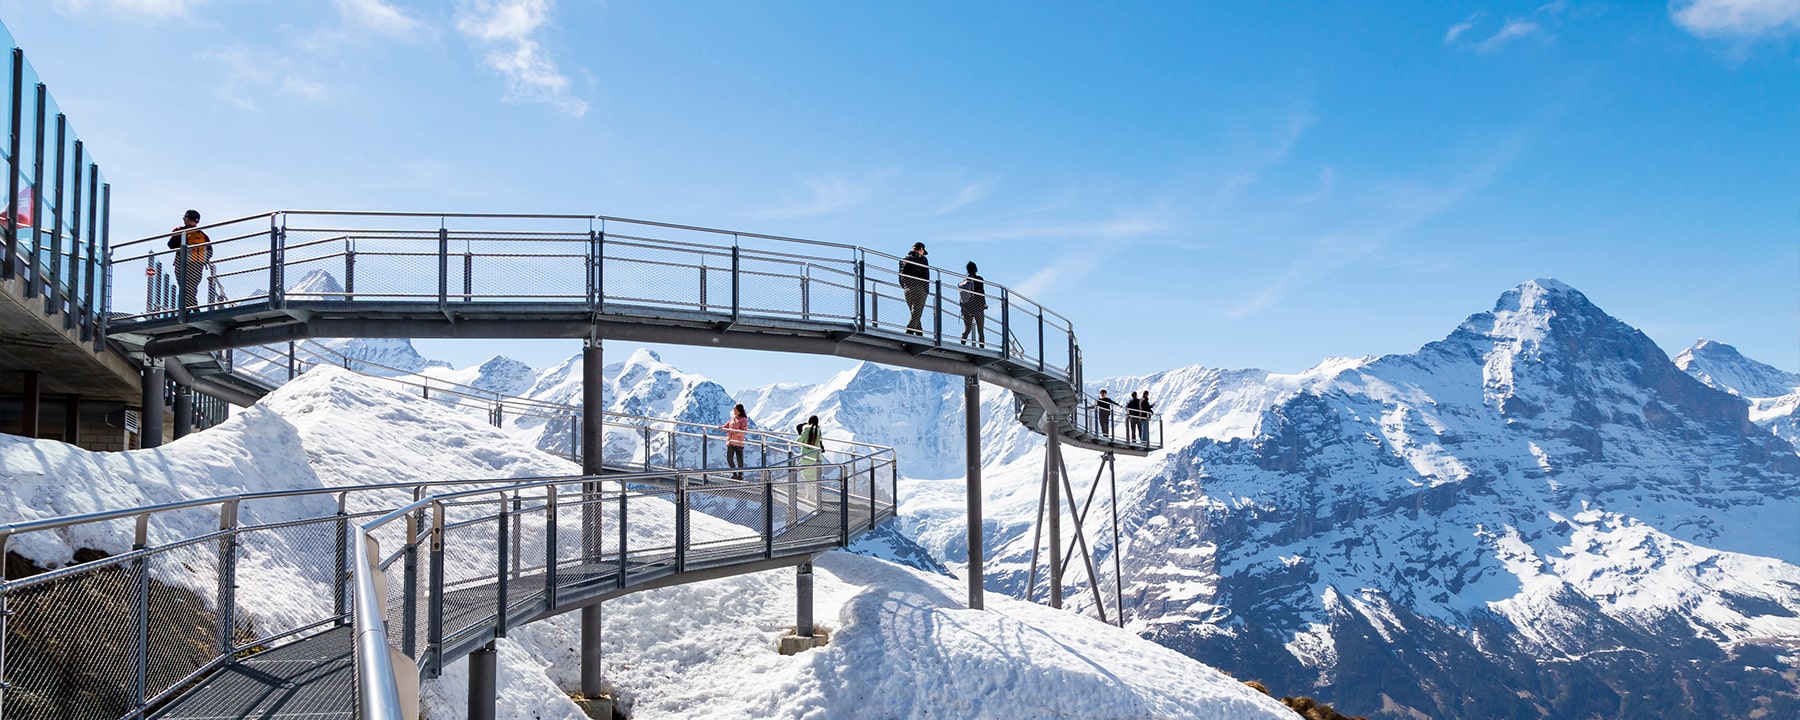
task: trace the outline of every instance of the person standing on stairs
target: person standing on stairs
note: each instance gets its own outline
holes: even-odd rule
[[[732,417],[719,428],[727,431],[726,456],[728,467],[740,471],[734,474],[734,480],[742,481],[743,476],[741,471],[745,463],[746,432],[750,426],[745,407],[741,403],[735,405],[732,411]]]

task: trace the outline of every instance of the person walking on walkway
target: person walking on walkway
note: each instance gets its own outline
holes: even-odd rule
[[[978,274],[976,262],[971,261],[966,264],[967,277],[959,283],[961,313],[964,326],[961,339],[965,344],[971,341],[971,335],[977,347],[985,347],[985,334],[984,319],[987,302],[984,279]]]
[[[184,215],[182,225],[175,228],[167,244],[169,248],[178,250],[174,255],[174,265],[181,292],[180,306],[183,310],[197,306],[198,288],[203,277],[204,270],[212,255],[210,240],[204,232],[195,228],[199,223],[200,215],[198,211],[190,209]]]
[[[741,471],[734,474],[734,479],[741,481],[745,455],[746,433],[749,427],[747,412],[742,404],[736,404],[732,411],[732,417],[719,428],[726,430],[727,437],[726,448],[727,467]]]
[[[915,242],[911,250],[900,263],[900,281],[910,313],[907,334],[924,336],[921,319],[930,289],[930,268],[926,257],[927,253],[924,242]]]
[[[818,471],[816,466],[820,463],[823,449],[822,432],[817,415],[811,415],[806,422],[797,426],[798,442],[807,448],[802,453],[800,461],[802,465],[810,467],[804,472],[804,478],[806,482],[816,482],[818,478]]]
[[[1107,396],[1107,391],[1103,389],[1099,391],[1099,396],[1094,405],[1097,428],[1101,434],[1107,437],[1112,437],[1112,421],[1114,410],[1119,404]]]
[[[1137,441],[1137,419],[1141,409],[1141,402],[1138,397],[1138,393],[1134,391],[1125,406],[1126,415],[1127,441]]]

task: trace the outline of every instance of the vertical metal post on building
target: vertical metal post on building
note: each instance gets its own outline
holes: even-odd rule
[[[192,432],[194,411],[193,390],[191,385],[182,384],[177,382],[173,407],[173,437],[178,440]]]
[[[0,279],[11,279],[16,273],[21,256],[17,233],[18,225],[19,158],[22,132],[23,78],[23,51],[15,46],[12,50],[12,58],[10,94],[11,109],[10,116],[10,138],[8,148],[7,214],[4,229],[4,255],[0,257]]]
[[[31,187],[29,199],[33,206],[26,211],[32,219],[30,237],[34,255],[43,247],[41,228],[43,223],[39,210],[42,206],[42,187],[43,169],[46,86],[40,82],[35,85],[34,134]],[[54,314],[56,302],[59,295],[57,287],[61,279],[60,270],[60,254],[57,247],[61,243],[54,243],[48,261],[48,268],[29,262],[31,283],[26,286],[26,297],[32,297],[35,288],[42,286],[45,298],[44,309],[46,315]]]
[[[585,343],[583,353],[583,433],[582,458],[583,474],[590,477],[600,475],[604,470],[602,453],[603,433],[603,342],[595,332]],[[603,673],[601,645],[603,624],[601,604],[595,602],[581,608],[581,691],[587,698],[599,698],[603,693]],[[597,566],[602,556],[600,497],[600,482],[591,480],[583,483],[582,529],[584,565]]]
[[[980,438],[981,424],[980,399],[980,381],[975,375],[964,377],[966,484],[969,608],[984,609],[983,542],[983,523]]]
[[[26,370],[22,372],[23,377],[21,435],[30,438],[39,437],[41,412],[41,372],[36,370]]]
[[[99,352],[104,349],[106,331],[110,323],[111,290],[110,213],[110,184],[101,185],[100,223],[98,236],[90,234],[87,242],[89,261],[84,268],[87,280],[84,290],[84,305],[90,317],[89,323],[92,330],[93,351]],[[97,291],[97,282],[104,285],[104,291]],[[98,240],[98,251],[96,251],[96,236]],[[95,274],[98,268],[98,281]]]
[[[146,358],[142,374],[142,414],[140,426],[141,437],[140,447],[145,449],[157,447],[162,443],[164,412],[163,393],[165,381],[165,372],[161,358]]]
[[[57,211],[51,219],[51,230],[53,254],[58,254],[63,236],[63,219],[66,214],[63,203],[65,179],[67,121],[65,114],[59,113],[56,117],[55,129],[56,147],[52,172],[52,202]],[[70,281],[68,291],[69,309],[64,318],[64,329],[74,328],[80,324],[77,316],[85,313],[80,307],[82,280],[80,257],[80,243],[76,238],[70,238]],[[85,341],[87,336],[85,330],[82,334]]]

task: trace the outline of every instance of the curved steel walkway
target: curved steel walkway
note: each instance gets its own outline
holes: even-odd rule
[[[936,268],[914,291],[919,303],[916,327],[898,257],[850,245],[603,216],[430,214],[278,211],[205,226],[212,251],[207,287],[193,307],[178,309],[179,282],[164,270],[176,260],[166,234],[115,245],[109,263],[119,279],[140,265],[148,276],[143,304],[133,308],[116,298],[108,335],[153,357],[201,356],[210,351],[310,337],[567,338],[650,342],[842,356],[978,379],[1014,391],[1020,420],[1033,430],[1054,434],[1066,445],[1139,456],[1161,447],[1160,423],[1150,423],[1145,437],[1122,438],[1123,411],[1108,419],[1081,391],[1081,351],[1069,319],[999,284],[987,283],[977,298],[987,309],[965,319],[960,275]]]
[[[354,717],[357,681],[436,675],[445,663],[481,649],[510,628],[640,590],[807,563],[820,552],[845,546],[895,514],[896,473],[891,449],[838,442],[816,457],[783,437],[759,436],[750,459],[764,465],[739,471],[691,469],[706,442],[723,443],[707,426],[641,419],[645,445],[626,464],[642,471],[532,480],[454,481],[310,489],[223,497],[0,526],[0,550],[53,533],[68,538],[131,540],[133,550],[0,583],[0,625],[16,643],[0,656],[0,712],[6,717]],[[383,649],[390,646],[417,673],[396,673]],[[271,556],[320,558],[314,564],[268,563]],[[352,624],[365,652],[352,653]]]

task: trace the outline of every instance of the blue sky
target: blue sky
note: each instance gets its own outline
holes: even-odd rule
[[[114,239],[164,231],[190,206],[216,218],[301,208],[609,214],[845,242],[897,252],[922,239],[942,266],[976,259],[989,279],[1016,287],[1074,320],[1091,378],[1192,365],[1298,371],[1328,356],[1412,352],[1528,278],[1558,277],[1675,354],[1701,336],[1730,343],[1761,361],[1800,371],[1800,1],[1790,0],[1504,3],[989,3],[663,2],[575,0],[6,0],[0,14],[114,184]],[[777,381],[814,381],[844,361],[661,347],[666,360],[735,388]],[[423,352],[464,366],[503,352],[542,368],[579,350],[575,343],[420,342]]]

